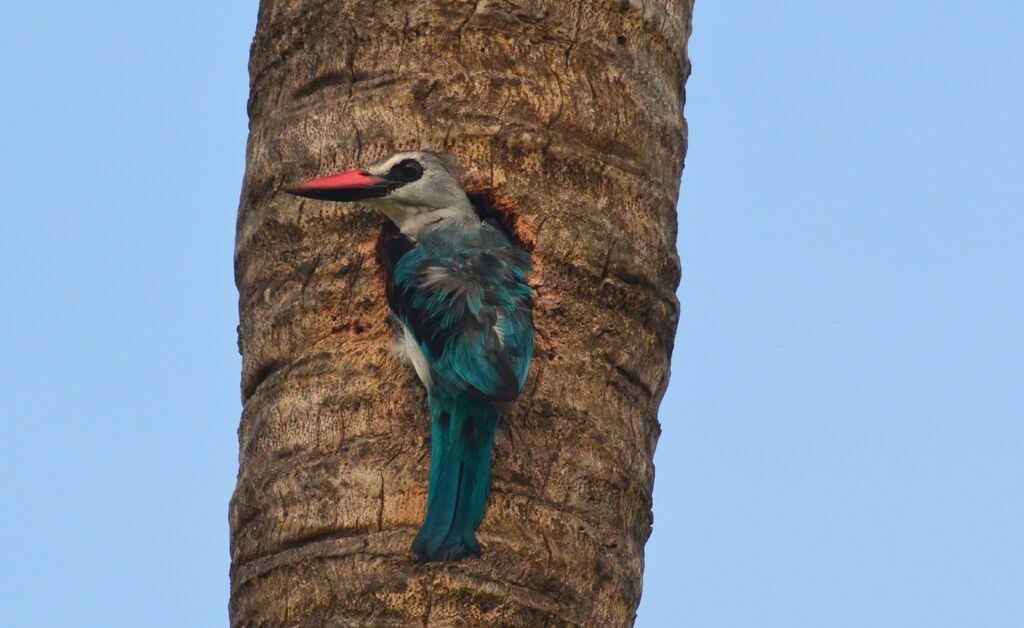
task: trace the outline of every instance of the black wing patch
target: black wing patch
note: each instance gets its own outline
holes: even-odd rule
[[[383,224],[378,240],[377,251],[378,262],[384,272],[386,295],[391,310],[401,318],[401,308],[401,290],[397,288],[394,278],[395,269],[402,257],[416,246],[415,241],[399,231],[398,227],[390,220]]]

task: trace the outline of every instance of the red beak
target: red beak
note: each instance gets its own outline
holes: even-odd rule
[[[357,169],[326,177],[312,180],[293,188],[285,190],[289,194],[313,199],[346,202],[382,197],[396,187],[393,183],[383,178],[372,175],[365,171]]]

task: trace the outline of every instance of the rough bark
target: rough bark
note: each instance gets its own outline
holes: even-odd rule
[[[691,2],[673,0],[545,2],[469,1],[262,0],[251,56],[250,137],[237,227],[236,278],[240,296],[243,412],[239,429],[240,469],[231,507],[232,625],[630,625],[641,594],[644,544],[651,530],[652,457],[658,433],[657,408],[668,381],[670,353],[678,317],[675,205],[687,138],[683,112]],[[481,532],[484,556],[452,564],[417,564],[408,548],[425,511],[430,442],[425,397],[412,368],[396,359],[373,248],[381,218],[364,207],[305,201],[279,192],[290,184],[370,162],[402,147],[451,151],[467,169],[465,183],[499,188],[518,202],[535,230],[537,354],[523,396],[498,429],[491,502]]]

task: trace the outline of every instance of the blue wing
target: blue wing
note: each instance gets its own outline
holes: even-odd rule
[[[461,391],[493,402],[509,402],[517,397],[525,381],[533,349],[532,291],[525,280],[531,265],[529,254],[512,244],[501,229],[485,221],[478,229],[465,230],[456,226],[441,227],[420,234],[418,242],[394,233],[384,242],[389,301],[393,310],[414,336],[430,367],[434,386],[443,386],[453,393]]]

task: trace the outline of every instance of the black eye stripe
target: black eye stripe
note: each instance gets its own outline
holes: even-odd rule
[[[390,169],[388,176],[390,180],[403,183],[407,183],[418,180],[422,175],[424,170],[422,164],[414,159],[404,159]]]

